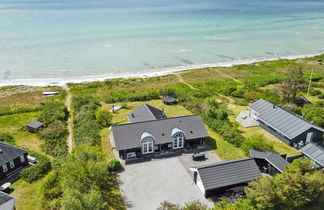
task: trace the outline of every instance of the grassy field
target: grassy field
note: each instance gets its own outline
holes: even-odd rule
[[[0,87],[0,114],[10,113],[11,112],[22,112],[28,109],[37,109],[42,103],[53,100],[63,100],[65,97],[65,91],[60,87],[55,86],[51,87],[42,87],[20,86],[13,86],[9,87]],[[57,91],[61,93],[56,96],[43,96],[42,91]]]

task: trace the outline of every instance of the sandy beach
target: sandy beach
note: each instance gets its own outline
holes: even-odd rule
[[[229,67],[242,64],[248,64],[260,62],[265,61],[272,61],[282,59],[287,59],[291,60],[293,59],[313,57],[324,53],[323,51],[318,53],[307,54],[295,55],[290,55],[278,57],[265,58],[251,59],[238,60],[229,62],[223,62],[206,64],[192,65],[180,66],[158,69],[155,71],[145,71],[145,70],[135,73],[126,73],[128,72],[117,74],[106,74],[100,75],[82,76],[74,78],[50,78],[28,79],[12,79],[0,80],[0,86],[18,85],[41,86],[49,86],[53,85],[58,86],[63,86],[69,83],[79,83],[86,82],[103,81],[108,79],[121,78],[145,78],[161,76],[175,73],[185,71],[202,68],[213,67]]]

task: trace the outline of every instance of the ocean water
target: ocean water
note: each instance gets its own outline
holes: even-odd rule
[[[81,77],[98,78],[105,75],[128,75],[136,73],[148,73],[157,72],[182,66],[198,66],[202,64],[212,64],[226,62],[235,62],[248,59],[261,59],[279,57],[290,55],[303,55],[324,52],[324,0],[0,0],[0,84],[33,79],[46,79],[52,82]]]

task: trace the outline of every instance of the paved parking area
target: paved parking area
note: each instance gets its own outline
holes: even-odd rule
[[[134,210],[156,210],[164,200],[182,205],[187,202],[199,200],[213,208],[213,203],[207,200],[199,189],[194,183],[192,178],[182,163],[181,159],[185,160],[188,159],[190,154],[184,154],[183,156],[154,160],[125,166],[125,171],[121,172],[119,178],[121,183],[120,186],[127,208]],[[190,162],[189,160],[184,162]]]

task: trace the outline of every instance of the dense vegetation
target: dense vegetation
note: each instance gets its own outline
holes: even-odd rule
[[[310,206],[314,205],[323,206],[323,202],[322,197],[324,193],[324,174],[320,171],[314,170],[310,159],[296,159],[292,164],[288,165],[284,173],[276,175],[273,177],[264,177],[249,183],[249,186],[244,189],[248,199],[241,200],[233,204],[231,203],[223,202],[216,204],[216,209],[270,209],[292,209],[311,208]]]
[[[92,146],[100,145],[100,135],[99,133],[100,129],[100,125],[96,119],[95,112],[100,106],[99,102],[95,98],[88,96],[84,97],[80,96],[73,99],[72,104],[74,112],[74,118],[73,116],[74,122],[73,133],[74,141],[77,145],[84,144]]]
[[[73,153],[69,154],[64,162],[46,178],[42,188],[43,200],[43,204],[44,209],[90,209],[94,210],[107,209],[123,209],[123,202],[113,192],[118,188],[115,177],[112,171],[111,164],[105,157],[99,148],[88,146],[79,146],[74,149]]]
[[[9,144],[14,145],[15,143],[14,137],[10,134],[5,132],[1,132],[0,135],[0,142],[3,142]]]
[[[36,164],[24,169],[20,174],[20,177],[24,180],[28,182],[32,182],[37,180],[45,176],[51,169],[51,163],[49,159],[45,156],[34,152],[30,152],[30,156],[31,155],[37,158],[37,162]]]
[[[39,133],[40,137],[44,140],[44,144],[42,146],[43,151],[56,157],[62,157],[66,155],[67,149],[66,139],[68,134],[67,121],[69,114],[65,105],[61,102],[53,101],[54,102],[49,102],[44,105],[40,114],[38,120],[44,123],[45,128]]]

